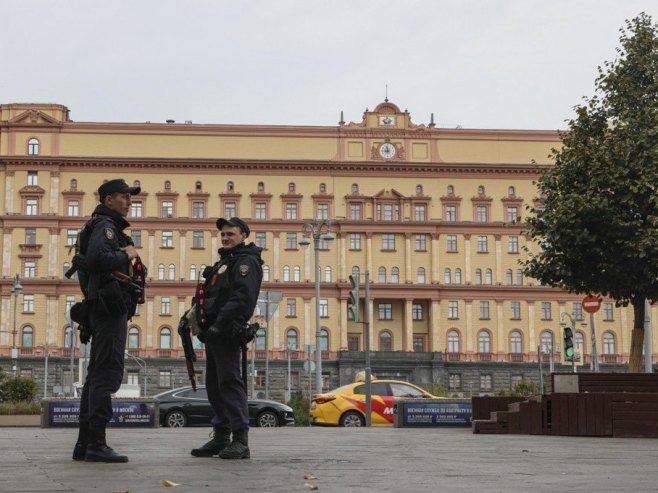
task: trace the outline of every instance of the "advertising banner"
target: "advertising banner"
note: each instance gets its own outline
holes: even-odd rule
[[[137,401],[122,401],[114,400],[112,404],[113,406],[113,417],[109,424],[110,427],[154,427],[158,425],[157,407],[155,402]],[[79,401],[53,401],[48,402],[47,411],[47,426],[52,427],[73,427],[78,426],[78,418],[80,410],[80,405]]]
[[[396,425],[403,427],[471,427],[472,423],[472,406],[471,402],[448,402],[434,401],[428,402],[416,401],[403,401],[397,403],[396,410],[397,414]]]

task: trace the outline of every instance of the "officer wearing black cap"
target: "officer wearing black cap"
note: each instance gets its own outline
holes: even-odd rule
[[[113,415],[111,397],[119,388],[123,377],[125,348],[127,332],[127,320],[134,315],[135,307],[128,287],[117,280],[115,272],[130,275],[131,261],[138,255],[130,237],[123,232],[129,225],[125,218],[131,209],[131,196],[141,193],[140,187],[131,187],[122,179],[115,179],[104,182],[98,189],[100,202],[87,225],[89,233],[84,250],[85,262],[79,272],[83,294],[91,303],[89,321],[92,334],[90,359],[80,401],[79,434],[73,453],[73,459],[95,462],[128,462],[128,458],[115,452],[106,442],[106,428]]]
[[[224,459],[242,459],[251,457],[248,442],[249,422],[246,387],[240,373],[241,348],[235,334],[251,317],[256,306],[262,278],[262,268],[261,249],[253,244],[244,244],[250,233],[249,226],[241,218],[233,217],[229,219],[219,218],[216,223],[220,233],[222,246],[219,250],[220,260],[211,267],[206,268],[203,274],[205,281],[197,290],[194,302],[198,305],[200,295],[204,297],[204,311],[200,319],[202,332],[199,337],[206,344],[206,384],[209,401],[214,412],[213,423],[214,437],[201,447],[192,450],[191,455],[199,457],[210,457],[216,455]]]

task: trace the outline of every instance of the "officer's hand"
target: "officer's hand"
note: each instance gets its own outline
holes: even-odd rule
[[[128,256],[130,261],[131,260],[137,257],[138,255],[136,248],[132,245],[127,245],[129,246],[123,247],[120,249],[125,252]]]

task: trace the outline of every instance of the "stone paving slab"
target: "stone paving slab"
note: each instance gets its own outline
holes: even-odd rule
[[[78,463],[70,459],[76,433],[73,429],[0,428],[0,492],[119,492],[140,493],[163,492],[304,492],[306,483],[316,485],[318,492],[467,492],[554,491],[639,492],[658,491],[658,440],[514,435],[473,435],[469,429],[343,428],[302,428],[252,429],[250,433],[251,460],[227,461],[216,458],[193,458],[188,450],[207,441],[210,429],[206,427],[177,429],[108,429],[108,442],[119,452],[130,456],[127,464]],[[162,486],[165,479],[179,484],[174,487]],[[318,479],[306,480],[304,475],[313,475]]]

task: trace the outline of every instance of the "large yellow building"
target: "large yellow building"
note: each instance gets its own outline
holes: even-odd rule
[[[217,259],[218,236],[214,221],[220,216],[240,216],[250,223],[253,241],[264,248],[265,274],[264,290],[281,292],[283,298],[268,325],[267,336],[259,338],[256,357],[285,358],[287,346],[301,359],[305,345],[316,343],[315,309],[320,306],[323,357],[330,362],[348,353],[365,349],[363,324],[347,319],[348,276],[358,271],[363,286],[366,270],[370,277],[370,348],[381,353],[441,353],[445,362],[536,362],[538,345],[560,347],[565,312],[584,322],[580,297],[542,286],[522,275],[520,263],[533,248],[523,222],[537,195],[533,181],[550,162],[549,151],[561,143],[554,131],[448,129],[412,122],[411,115],[386,100],[358,121],[328,126],[275,126],[178,123],[89,123],[72,121],[67,108],[57,104],[0,104],[0,174],[5,185],[0,188],[2,258],[0,320],[0,352],[6,364],[14,346],[22,358],[43,354],[70,355],[66,307],[80,297],[76,281],[63,278],[71,260],[70,245],[98,201],[96,190],[104,180],[119,177],[141,185],[142,193],[133,199],[130,232],[149,271],[147,301],[129,325],[129,353],[144,359],[180,358],[182,354],[176,330],[178,318],[188,305],[201,269]],[[596,320],[596,344],[602,363],[627,362],[633,313],[605,299]],[[316,304],[314,248],[299,247],[305,224],[329,219],[333,241],[320,241],[321,297]],[[576,344],[586,363],[590,360],[591,328],[577,324]],[[18,294],[12,290],[17,273],[23,289]],[[457,377],[446,384],[457,389]],[[487,391],[486,377],[479,389]]]

